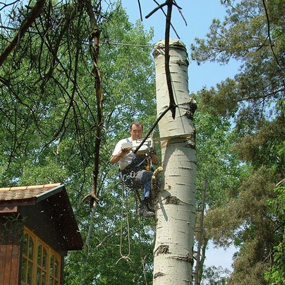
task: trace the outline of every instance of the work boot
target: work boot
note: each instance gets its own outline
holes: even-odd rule
[[[145,217],[143,218],[147,218],[154,217],[155,215],[155,213],[149,209],[146,202],[144,201],[143,201],[140,206],[140,216]]]

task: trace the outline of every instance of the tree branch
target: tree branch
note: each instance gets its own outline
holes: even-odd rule
[[[267,32],[270,44],[270,47],[274,57],[279,67],[282,68],[278,59],[274,51],[273,46],[273,45],[270,33],[270,22],[268,13],[266,5],[264,0],[262,0],[262,1],[265,11],[267,23]]]
[[[97,203],[99,199],[98,196],[98,188],[99,166],[100,156],[101,134],[103,126],[103,95],[101,91],[101,76],[100,71],[98,65],[99,53],[99,49],[100,31],[98,27],[97,21],[94,14],[91,2],[90,0],[85,0],[84,2],[86,9],[88,15],[90,20],[92,30],[89,41],[91,57],[92,57],[93,65],[94,69],[93,70],[95,78],[95,82],[97,111],[97,122],[95,144],[95,150],[94,148],[95,155],[94,160],[93,179],[92,186],[90,194],[90,208],[92,208],[96,200]]]
[[[161,114],[157,119],[145,137],[140,144],[135,150],[134,153],[136,153],[144,143],[149,136],[152,132],[159,122],[163,117],[171,108],[169,105],[168,108],[163,111],[165,112],[161,113]]]
[[[176,109],[177,106],[175,102],[174,97],[171,81],[171,77],[169,63],[169,57],[170,59],[169,50],[169,45],[170,27],[172,10],[173,0],[167,0],[166,2],[168,7],[167,12],[166,22],[165,37],[165,65],[166,79],[168,88],[170,103],[169,102],[169,107],[172,113],[172,118],[175,119],[175,115]]]
[[[137,0],[138,2],[139,9],[140,13],[140,17],[141,21],[143,21],[142,14],[141,6],[140,1],[141,0]]]
[[[247,100],[245,101],[260,99],[264,99],[268,97],[271,97],[272,95],[276,95],[275,94],[283,91],[284,93],[285,89],[284,88],[280,88],[282,89],[275,90],[269,93],[262,95],[258,97],[244,97],[240,99],[237,100],[237,102],[241,102]]]
[[[38,0],[37,2],[28,15],[26,19],[22,23],[17,34],[15,35],[10,44],[6,47],[4,51],[0,56],[0,66],[1,66],[9,55],[19,42],[20,40],[28,29],[34,22],[35,20],[40,14],[44,5],[46,0]]]
[[[150,13],[145,17],[146,19],[150,17],[155,12],[160,8],[163,13],[165,16],[165,17],[167,16],[163,8],[164,5],[166,5],[166,3],[162,5],[160,5],[156,0],[152,0],[159,6],[156,8]],[[176,30],[172,24],[170,22],[171,27],[176,35],[179,40],[180,38]],[[186,23],[185,19],[182,14],[181,12],[181,8],[179,6],[174,3],[178,9],[180,14],[181,14],[181,15],[185,22]]]

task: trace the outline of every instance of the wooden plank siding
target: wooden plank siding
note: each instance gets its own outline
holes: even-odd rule
[[[11,269],[11,279],[9,280],[12,280],[12,277],[15,281],[15,283],[11,282],[10,281],[10,285],[14,285],[20,284],[20,265],[21,253],[20,246],[16,245],[13,245],[12,252]]]
[[[20,273],[19,275],[20,263],[20,247],[17,245],[13,245],[9,244],[11,245],[0,245],[0,285],[18,285],[19,283],[19,279]]]
[[[77,222],[64,185],[56,184],[43,185],[16,187],[0,188],[0,285],[37,284],[37,272],[43,271],[44,276],[46,273],[45,283],[41,282],[41,284],[55,284],[51,281],[60,281],[57,284],[63,284],[64,258],[69,250],[81,250],[83,246],[83,242],[78,227]],[[25,260],[25,242],[26,232],[35,241],[31,261],[30,254],[26,254]],[[46,249],[47,256],[45,266],[41,258],[39,262],[38,251],[41,247]],[[55,260],[57,265],[59,274],[55,276],[54,272],[55,262],[51,263],[51,256]],[[26,272],[27,258],[33,266]]]
[[[8,246],[4,245],[0,245],[0,285],[4,285],[4,276],[6,260],[6,247]]]

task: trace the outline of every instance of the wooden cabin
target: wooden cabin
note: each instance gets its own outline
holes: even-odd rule
[[[83,243],[73,211],[64,185],[56,184],[50,184],[48,185],[42,185],[22,187],[0,188],[0,285],[30,285],[39,284],[43,285],[48,284],[56,285],[63,284],[64,258],[69,250],[82,250]]]

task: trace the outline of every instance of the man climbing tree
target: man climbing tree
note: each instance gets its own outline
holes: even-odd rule
[[[120,140],[117,144],[112,154],[110,162],[113,164],[118,162],[119,164],[120,177],[126,185],[133,189],[138,187],[143,186],[143,198],[140,207],[140,215],[146,218],[154,216],[154,212],[149,208],[149,204],[151,195],[151,176],[152,178],[151,164],[158,164],[158,157],[149,148],[146,153],[138,154],[134,153],[132,149],[132,142],[138,140],[142,138],[143,131],[143,127],[142,123],[138,122],[132,122],[130,126],[130,131],[131,137],[124,139]]]

